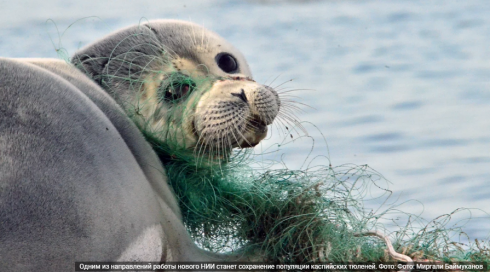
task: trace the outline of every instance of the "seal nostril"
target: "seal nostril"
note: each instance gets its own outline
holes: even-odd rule
[[[246,103],[248,103],[248,100],[245,94],[244,89],[241,89],[241,93],[231,93],[231,95],[239,97],[240,99]]]

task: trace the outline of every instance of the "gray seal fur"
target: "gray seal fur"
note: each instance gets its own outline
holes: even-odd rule
[[[176,21],[155,21],[143,26],[131,27],[110,35],[78,52],[73,58],[75,66],[60,60],[38,59],[12,59],[0,58],[0,265],[2,271],[74,271],[75,261],[234,261],[258,260],[255,256],[238,254],[217,254],[203,251],[195,245],[185,230],[176,198],[166,181],[165,171],[160,161],[137,127],[138,122],[129,118],[130,105],[141,98],[141,92],[152,89],[152,83],[136,90],[130,88],[127,82],[105,75],[114,75],[134,69],[115,56],[132,57],[132,64],[141,60],[140,67],[162,65],[185,72],[188,67],[206,67],[204,76],[214,75],[216,80],[208,84],[208,91],[196,94],[200,103],[194,108],[192,124],[202,127],[200,132],[205,131],[207,124],[200,119],[213,100],[239,102],[264,123],[269,125],[276,115],[280,104],[276,93],[252,80],[248,66],[239,52],[217,35],[203,30],[202,37],[215,41],[200,44],[202,48],[182,46],[191,43],[192,36],[184,36],[190,24]],[[231,76],[212,63],[216,50],[233,52],[241,68]],[[253,103],[262,95],[272,99],[275,112],[264,114]],[[260,141],[264,136],[254,138],[258,131],[249,129],[243,132],[244,141]],[[135,79],[148,78],[154,75],[141,68],[130,73]],[[236,93],[238,87],[249,99],[229,94]],[[189,141],[197,146],[199,135],[193,135]],[[216,45],[217,40],[220,48],[205,48],[209,45]],[[130,34],[143,29],[144,35]],[[155,101],[155,107],[162,107],[161,103]],[[171,56],[162,57],[162,52]]]

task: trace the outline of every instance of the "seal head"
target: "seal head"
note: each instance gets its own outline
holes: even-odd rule
[[[277,92],[272,88],[254,81],[246,60],[238,50],[218,35],[198,25],[186,22],[171,20],[158,20],[124,29],[106,37],[82,49],[73,56],[72,62],[104,88],[116,100],[143,131],[150,132],[164,142],[202,154],[220,155],[227,154],[235,147],[245,148],[257,145],[267,135],[267,126],[271,124],[279,113],[281,103]]]

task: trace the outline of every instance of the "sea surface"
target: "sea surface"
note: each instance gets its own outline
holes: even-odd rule
[[[442,0],[370,1],[339,0],[325,1],[167,1],[91,0],[77,1],[57,0],[35,1],[14,1],[0,0],[0,57],[67,57],[79,48],[119,28],[153,19],[166,18],[189,20],[213,30],[230,41],[245,54],[256,80],[289,92],[302,110],[295,113],[307,132],[280,124],[271,129],[272,136],[255,150],[259,153],[284,140],[288,143],[281,146],[280,157],[289,168],[301,168],[304,161],[319,155],[323,156],[318,163],[336,166],[347,164],[367,165],[381,174],[390,182],[389,189],[393,191],[392,200],[402,204],[398,209],[420,215],[428,221],[440,215],[448,214],[459,208],[473,208],[454,217],[453,224],[462,224],[457,220],[472,217],[463,229],[473,238],[488,239],[490,232],[490,102],[490,0],[463,1]],[[308,157],[313,144],[313,153]]]

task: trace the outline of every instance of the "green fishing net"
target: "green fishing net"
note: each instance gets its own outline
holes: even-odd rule
[[[206,77],[189,76],[173,70],[163,48],[155,48],[155,52],[160,52],[159,57],[141,55],[134,45],[135,51],[108,57],[103,61],[114,67],[96,76],[95,80],[114,96],[112,86],[124,86],[140,95],[136,102],[123,105],[129,117],[133,119],[160,158],[166,170],[167,180],[175,193],[181,209],[185,226],[198,245],[213,252],[231,252],[247,249],[260,249],[267,261],[285,263],[393,261],[386,251],[386,243],[378,237],[363,236],[359,234],[375,230],[381,231],[391,239],[395,250],[418,260],[465,261],[490,261],[489,242],[470,240],[458,225],[450,225],[452,214],[427,222],[416,216],[401,212],[393,205],[374,211],[363,206],[365,199],[375,190],[381,193],[376,198],[390,197],[387,183],[381,175],[366,165],[319,165],[298,169],[290,169],[280,162],[256,160],[257,155],[246,149],[235,150],[209,145],[190,146],[185,139],[184,121],[191,118],[200,96],[208,90],[217,77],[210,75]],[[156,78],[163,78],[162,82],[153,89],[158,100],[151,102],[142,90]],[[390,218],[401,215],[405,218],[402,225],[396,223]]]
[[[359,237],[358,234],[376,229],[391,235],[395,250],[418,260],[463,261],[490,261],[488,242],[478,241],[470,242],[459,227],[449,225],[451,215],[442,216],[422,226],[423,220],[417,216],[401,213],[408,219],[403,226],[396,226],[395,230],[388,230],[382,221],[389,222],[390,216],[400,216],[401,212],[392,207],[374,213],[364,207],[363,201],[373,187],[386,192],[385,198],[389,196],[389,190],[379,188],[379,183],[384,184],[383,177],[366,165],[318,166],[301,170],[283,169],[273,163],[259,163],[246,151],[237,151],[226,164],[200,166],[187,159],[174,155],[170,156],[167,148],[147,134],[149,141],[155,148],[166,168],[169,183],[174,190],[179,201],[185,224],[195,241],[205,249],[218,252],[228,252],[250,247],[259,248],[270,262],[288,263],[393,261],[386,251],[386,245],[383,240],[373,237]]]

